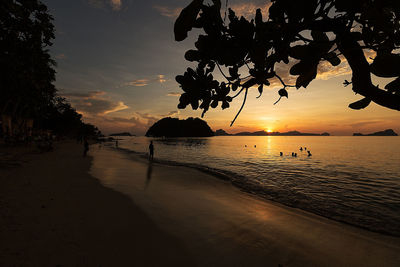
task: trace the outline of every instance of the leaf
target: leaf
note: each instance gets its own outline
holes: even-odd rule
[[[311,35],[314,41],[319,42],[329,42],[329,38],[328,37],[324,32],[318,31],[313,30],[312,32],[311,30]]]
[[[324,58],[328,61],[329,61],[332,66],[336,66],[340,64],[341,62],[340,58],[338,57],[337,56],[334,52],[331,52],[327,54]]]
[[[263,91],[263,84],[261,84],[261,86],[260,84],[258,88],[259,96],[255,97],[258,98],[262,95]]]
[[[213,100],[210,105],[212,108],[216,108],[218,105],[218,101],[217,100]]]
[[[184,56],[186,60],[193,62],[194,61],[199,61],[201,58],[200,52],[196,50],[188,50],[185,54],[185,56]]]
[[[345,79],[343,83],[344,87],[346,87],[352,83],[353,82],[349,82],[349,81]]]
[[[248,88],[256,84],[257,80],[255,78],[251,78],[251,79],[245,82],[242,86],[244,88]]]
[[[306,72],[308,68],[307,64],[306,64],[302,61],[292,66],[290,70],[290,74],[293,75],[300,75],[305,72]]]
[[[194,25],[203,3],[203,0],[193,0],[188,6],[183,9],[175,22],[174,27],[175,40],[177,41],[181,41],[187,38],[187,33],[191,30]]]
[[[382,53],[378,53],[373,62],[370,66],[371,72],[375,75],[381,77],[387,77],[387,78],[400,76],[400,54],[395,54],[380,52]]]
[[[233,90],[231,91],[236,91],[238,87],[240,84],[240,82],[236,82],[234,84],[233,82],[231,89]]]
[[[365,108],[371,103],[371,99],[365,98],[364,98],[360,100],[350,104],[349,105],[350,108],[358,110],[361,109]]]
[[[400,77],[397,78],[393,81],[389,83],[385,86],[385,89],[392,93],[395,92],[400,92]]]
[[[300,74],[296,81],[296,87],[297,89],[303,86],[305,89],[311,81],[316,78],[317,73],[317,69],[318,63],[317,64],[310,66],[310,68],[306,71]]]
[[[221,106],[223,110],[224,109],[229,108],[230,105],[227,101],[223,101]]]
[[[193,99],[190,101],[190,105],[191,105],[193,110],[197,110],[197,109],[199,106],[199,101],[197,99]]]
[[[278,92],[278,94],[281,96],[279,97],[284,97],[288,98],[288,93],[286,89],[280,89]]]
[[[289,56],[296,59],[301,59],[305,58],[309,55],[310,47],[305,45],[298,45],[291,47],[289,50]]]
[[[262,16],[261,9],[258,8],[256,11],[255,22],[257,26],[262,25],[263,21],[262,20]]]
[[[230,76],[234,79],[235,79],[239,76],[238,73],[238,67],[236,66],[233,67],[228,69],[229,71]]]

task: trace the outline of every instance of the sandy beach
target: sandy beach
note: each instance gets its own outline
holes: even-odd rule
[[[54,152],[20,156],[23,160],[20,166],[9,166],[0,168],[0,266],[279,266],[400,266],[400,239],[371,232],[333,221],[296,209],[286,207],[241,191],[229,183],[194,169],[151,163],[133,154],[124,153],[113,148],[92,146],[88,158],[81,158],[82,147],[72,142],[57,144]]]
[[[92,159],[91,157],[82,158],[82,146],[72,142],[55,143],[55,151],[41,154],[26,154],[20,153],[14,156],[13,160],[21,165],[0,168],[0,266],[129,266],[192,265],[192,261],[179,241],[162,231],[127,197],[103,186],[93,177],[88,174]]]

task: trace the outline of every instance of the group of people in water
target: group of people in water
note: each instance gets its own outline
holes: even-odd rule
[[[303,147],[299,147],[301,148],[298,150],[302,151],[305,150],[303,151],[307,151],[307,156],[310,157],[313,155],[311,153],[310,150],[307,150],[307,147],[304,147],[304,150]],[[292,157],[297,157],[297,153],[293,152],[291,154]],[[284,156],[283,152],[280,152],[280,156]],[[256,148],[256,145],[254,145],[254,148]],[[247,145],[244,146],[247,147]]]
[[[304,147],[304,150],[307,151],[308,154],[307,155],[308,157],[312,156],[311,152],[309,152],[311,151],[306,149],[308,148]],[[292,157],[297,157],[297,153],[293,152],[291,154]],[[301,148],[298,150],[303,151],[303,147],[299,147]],[[283,152],[280,152],[280,156],[283,156]]]

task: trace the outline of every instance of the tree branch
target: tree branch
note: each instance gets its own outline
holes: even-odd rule
[[[352,77],[353,91],[371,100],[379,105],[392,109],[400,111],[400,96],[392,94],[389,92],[381,89],[373,84],[371,78],[370,67],[363,53],[362,48],[358,42],[352,38],[349,32],[334,32],[339,36],[337,45],[339,50],[346,58],[352,70]]]
[[[234,123],[238,116],[241,112],[245,104],[247,98],[248,88],[246,88],[244,99],[242,104],[238,112],[231,123],[230,126],[231,127]]]

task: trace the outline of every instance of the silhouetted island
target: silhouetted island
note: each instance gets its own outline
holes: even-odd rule
[[[257,131],[255,132],[242,132],[234,134],[236,136],[329,136],[330,134],[326,132],[322,133],[323,134],[311,133],[303,133],[296,131],[282,132],[284,133],[278,132],[271,132],[261,131]]]
[[[223,129],[219,129],[215,131],[215,136],[229,136],[232,134],[229,134],[225,131]]]
[[[131,134],[132,133],[127,132],[123,132],[121,133],[115,133],[108,135],[111,136],[136,136]]]
[[[162,119],[158,121],[147,130],[146,136],[155,137],[207,137],[214,136],[214,133],[205,121],[198,118],[189,118],[185,120],[179,120],[181,119],[167,117]]]
[[[387,129],[387,130],[377,132],[369,134],[355,133],[353,133],[353,136],[398,136],[398,134],[391,129]]]

